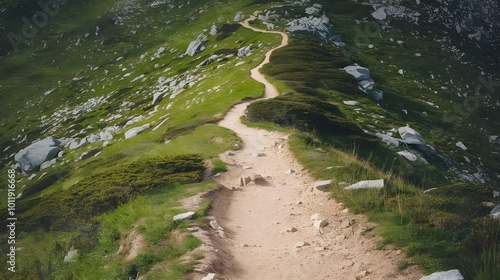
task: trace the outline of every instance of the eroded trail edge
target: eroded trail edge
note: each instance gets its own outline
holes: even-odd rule
[[[379,240],[375,235],[362,235],[370,226],[363,216],[353,215],[341,204],[332,199],[329,194],[314,189],[312,179],[292,155],[288,148],[288,136],[279,132],[271,132],[245,126],[239,121],[250,101],[234,106],[218,124],[232,130],[241,138],[242,146],[240,150],[221,155],[221,159],[229,164],[229,169],[217,180],[227,188],[221,194],[214,197],[213,209],[210,213],[224,231],[208,228],[215,254],[221,258],[208,269],[226,279],[409,279],[419,279],[422,275],[415,266],[402,271],[397,267],[407,261],[401,251],[388,249],[384,250],[375,250]],[[264,61],[251,71],[251,77],[265,85],[264,99],[277,96],[279,91],[258,71],[268,62],[273,51],[288,44],[288,35],[282,32],[261,30],[248,26],[254,15],[241,23],[245,27],[260,32],[280,34],[283,38],[280,45],[266,53]],[[310,217],[314,214],[327,225],[318,229],[313,226],[314,220]]]

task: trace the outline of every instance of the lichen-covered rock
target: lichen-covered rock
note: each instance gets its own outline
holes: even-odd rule
[[[186,51],[186,54],[190,56],[194,56],[197,52],[204,50],[205,48],[204,44],[208,41],[206,36],[202,34],[200,34],[197,38],[197,39],[191,42],[188,47]]]

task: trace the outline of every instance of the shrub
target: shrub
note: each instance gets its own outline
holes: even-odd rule
[[[23,200],[18,205],[20,217],[24,222],[21,226],[23,231],[31,231],[38,228],[42,228],[46,230],[60,230],[65,231],[88,226],[94,218],[104,213],[115,209],[120,205],[141,194],[155,188],[172,186],[172,184],[181,183],[181,184],[199,181],[204,168],[202,158],[198,155],[180,155],[174,156],[155,158],[121,164],[115,167],[105,169],[79,182],[67,190],[54,193],[49,196],[36,195],[29,199]]]

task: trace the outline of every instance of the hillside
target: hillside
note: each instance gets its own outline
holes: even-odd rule
[[[248,246],[226,245],[209,226],[213,215],[220,223],[232,242],[240,242],[245,235],[272,237],[273,226],[253,233],[231,228],[235,218],[250,223],[240,210],[252,205],[278,213],[276,199],[287,198],[280,211],[300,211],[300,220],[316,211],[329,214],[322,247],[329,248],[336,239],[334,218],[343,210],[352,214],[354,235],[346,234],[346,250],[353,249],[354,263],[361,258],[357,251],[398,260],[399,265],[354,265],[345,277],[409,277],[414,280],[432,272],[459,269],[466,279],[488,279],[498,271],[500,225],[489,214],[498,211],[499,156],[498,33],[498,2],[423,1],[226,1],[127,0],[119,1],[18,1],[0,1],[0,62],[1,140],[2,183],[1,216],[9,224],[15,218],[16,229],[3,228],[2,239],[15,239],[16,274],[5,269],[0,275],[6,279],[107,279],[129,277],[136,279],[197,279],[212,271],[229,278],[249,279],[244,264]],[[263,156],[267,164],[254,162],[254,154],[275,152],[273,143],[284,137],[285,156],[294,166],[285,177],[279,159]],[[241,189],[239,183],[241,172],[259,173],[274,188],[269,194],[257,183]],[[361,181],[384,179],[384,189],[346,192],[343,186]],[[330,180],[325,190],[311,192],[312,197],[293,192],[292,185],[310,186],[314,180]],[[213,261],[206,244],[228,254],[225,263]],[[296,251],[307,259],[317,253],[319,244]],[[287,267],[263,249],[262,262]],[[193,210],[191,221],[172,220],[175,215]],[[237,204],[241,195],[258,199],[248,204]],[[336,257],[331,255],[310,261],[316,265]],[[13,252],[8,243],[2,243],[2,256]],[[368,233],[367,247],[354,247]],[[259,277],[282,276],[262,270]],[[330,267],[321,278],[343,268]],[[315,197],[321,197],[322,205],[313,207]],[[248,126],[281,131],[268,133]],[[307,277],[300,268],[294,277]],[[255,12],[256,17],[239,24]],[[255,67],[264,60],[260,73]]]

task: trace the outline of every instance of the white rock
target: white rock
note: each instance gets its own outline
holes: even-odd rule
[[[384,187],[384,180],[382,179],[378,180],[371,180],[361,181],[352,185],[344,188],[347,190],[359,189],[374,188],[379,189]]]
[[[174,216],[173,219],[173,221],[182,220],[191,219],[195,214],[195,212],[187,212],[185,213],[179,214]]]
[[[330,186],[332,182],[332,180],[322,180],[324,181],[319,181],[314,183],[314,188],[321,191],[328,191],[328,189]]]
[[[343,102],[345,105],[354,106],[358,105],[358,102],[356,101],[343,101]]]
[[[100,140],[101,139],[99,135],[93,134],[91,135],[87,138],[87,142],[90,143],[94,143]]]
[[[491,216],[496,219],[500,219],[500,204],[497,204],[490,212],[490,216]]]
[[[216,278],[216,274],[214,273],[209,273],[208,275],[201,279],[204,280],[215,280]]]
[[[457,142],[456,145],[458,147],[465,151],[468,150],[466,146],[461,142]]]
[[[213,36],[217,34],[218,33],[218,29],[216,25],[212,25],[211,27],[210,34],[211,35]]]
[[[150,124],[146,124],[140,127],[136,127],[131,129],[126,132],[125,133],[125,139],[128,139],[137,136],[137,135],[150,127]]]
[[[54,159],[47,161],[43,162],[40,166],[40,170],[46,169],[47,168],[55,164],[56,163],[56,159],[54,157]]]
[[[404,70],[403,69],[399,69],[398,72],[400,75],[404,75]]]
[[[316,213],[310,216],[311,220],[319,220],[320,218],[320,214]]]
[[[451,270],[443,272],[438,272],[431,274],[431,275],[420,278],[420,280],[463,280],[464,278],[458,269],[454,269],[456,270]]]
[[[101,140],[104,141],[109,141],[113,139],[113,135],[109,132],[107,131],[103,131],[105,132],[100,132],[99,135]]]
[[[217,230],[217,229],[221,228],[217,222],[217,221],[214,220],[210,222],[210,225],[212,228]]]
[[[242,21],[244,18],[244,13],[242,12],[238,12],[234,15],[233,20],[233,21],[238,22]]]
[[[398,152],[398,154],[404,157],[410,161],[416,161],[418,159],[417,155],[414,154],[408,151],[402,151]]]
[[[301,248],[305,246],[309,246],[310,244],[306,242],[302,241],[301,242],[297,242],[294,246],[296,248]]]
[[[77,250],[72,246],[68,252],[65,256],[64,258],[64,262],[69,262],[73,261],[73,259],[77,256],[78,250]]]
[[[379,138],[385,143],[390,146],[396,148],[399,146],[399,141],[395,138],[385,134],[377,133],[374,135]]]
[[[328,221],[326,220],[318,220],[314,222],[313,226],[317,229],[319,230],[320,229],[328,225]]]
[[[368,47],[370,49],[374,48],[374,45],[373,44],[369,44]]]
[[[382,7],[378,9],[371,14],[373,18],[380,20],[385,20],[387,17],[387,15],[384,9],[384,7]]]
[[[370,73],[368,69],[367,68],[356,65],[350,65],[352,66],[347,66],[343,68],[348,74],[350,74],[355,77],[358,82],[364,80],[366,80],[370,78]]]
[[[205,35],[201,34],[197,37],[197,39],[191,42],[188,47],[186,51],[186,54],[190,56],[194,56],[196,53],[205,49],[204,44],[208,41]]]

